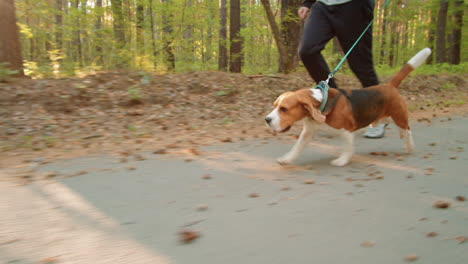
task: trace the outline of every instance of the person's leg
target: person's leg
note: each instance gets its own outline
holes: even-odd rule
[[[374,0],[362,0],[360,1],[354,1],[341,5],[337,5],[331,17],[331,22],[336,33],[339,41],[345,53],[349,50],[365,29],[373,18]],[[379,81],[373,65],[372,46],[372,25],[364,34],[361,39],[350,53],[347,60],[352,70],[360,81],[363,87],[368,87],[378,85]],[[369,126],[364,136],[368,138],[383,138],[388,123],[381,123]]]
[[[338,39],[345,53],[349,50],[373,18],[373,0],[364,0],[360,1],[352,1],[345,4],[335,6],[334,12],[332,12],[331,21],[334,30],[335,30]],[[363,87],[378,85],[379,81],[373,65],[372,46],[372,26],[365,33],[361,39],[348,56],[347,60],[351,69],[360,81]]]
[[[308,18],[306,20],[299,48],[299,56],[312,79],[317,83],[327,78],[330,70],[321,53],[327,43],[334,35],[332,28],[327,17],[326,6],[320,2],[316,2],[311,8]],[[329,83],[330,87],[338,88],[333,78]]]

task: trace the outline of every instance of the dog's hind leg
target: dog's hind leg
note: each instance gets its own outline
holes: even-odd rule
[[[338,158],[331,161],[331,165],[338,166],[344,166],[349,163],[351,159],[354,152],[354,133],[345,130],[342,134],[343,137],[345,141],[345,143],[343,151]]]
[[[414,143],[411,130],[407,129],[400,128],[400,138],[403,139],[405,147],[405,152],[410,153],[414,151]]]
[[[300,136],[298,140],[290,151],[281,157],[277,159],[277,162],[282,165],[285,165],[290,163],[298,157],[312,138],[316,129],[317,124],[316,126],[315,122],[308,118],[307,117],[304,121],[303,129]]]
[[[414,143],[411,130],[410,131],[408,114],[407,111],[403,111],[399,112],[393,113],[391,117],[400,130],[400,137],[404,142],[405,152],[410,153],[414,151]],[[404,109],[406,110],[406,106]]]

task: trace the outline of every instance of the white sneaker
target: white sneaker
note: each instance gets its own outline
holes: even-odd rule
[[[379,124],[375,126],[369,126],[367,130],[364,134],[364,137],[376,139],[384,137],[386,126],[387,128],[388,124]]]

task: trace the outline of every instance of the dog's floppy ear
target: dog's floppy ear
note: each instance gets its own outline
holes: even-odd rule
[[[321,113],[313,104],[313,99],[310,93],[311,92],[307,93],[306,91],[301,91],[301,92],[297,94],[298,98],[298,100],[302,105],[309,113],[314,120],[320,123],[324,123],[326,118],[326,116]]]

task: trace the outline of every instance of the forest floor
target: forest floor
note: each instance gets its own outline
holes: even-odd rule
[[[32,160],[46,162],[56,159],[103,153],[111,153],[125,155],[137,151],[155,151],[160,153],[177,149],[196,153],[198,146],[220,142],[233,142],[257,138],[268,138],[278,136],[264,125],[264,116],[271,110],[271,106],[276,97],[283,92],[312,86],[310,79],[305,73],[265,75],[249,75],[218,72],[200,72],[158,75],[141,72],[103,72],[81,78],[43,79],[18,79],[0,84],[0,167],[9,167]],[[468,74],[440,74],[436,75],[417,75],[408,77],[400,88],[409,105],[413,122],[430,122],[433,117],[468,113]],[[342,88],[360,88],[359,82],[352,76],[340,75],[337,79]],[[297,125],[289,136],[297,136],[301,128]],[[382,81],[388,81],[389,77],[383,77]]]

